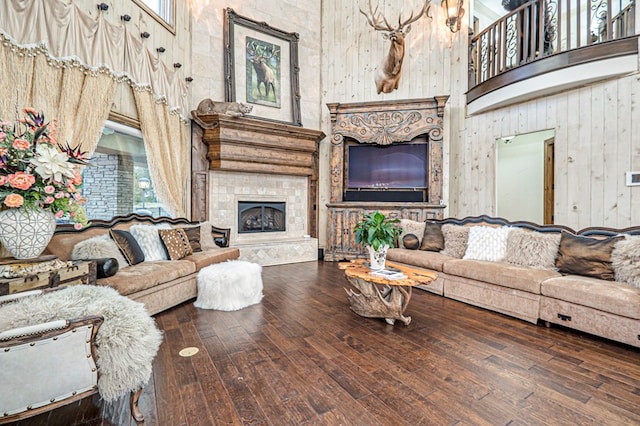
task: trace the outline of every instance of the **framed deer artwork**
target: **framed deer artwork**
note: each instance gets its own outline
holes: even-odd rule
[[[225,101],[246,103],[253,107],[249,117],[301,126],[298,50],[299,34],[289,33],[272,27],[264,22],[260,22],[238,15],[232,8],[226,8],[225,12],[224,43]]]

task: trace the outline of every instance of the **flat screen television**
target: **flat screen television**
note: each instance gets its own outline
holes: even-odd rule
[[[369,144],[354,144],[348,145],[347,173],[347,190],[378,189],[427,189],[427,169],[428,143],[417,143],[400,143],[384,146]]]

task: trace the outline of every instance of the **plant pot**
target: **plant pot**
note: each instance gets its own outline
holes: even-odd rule
[[[370,258],[370,268],[373,270],[381,270],[385,268],[386,257],[389,246],[385,244],[379,247],[378,250],[374,250],[372,246],[366,246],[369,252]]]
[[[22,208],[11,208],[0,212],[0,243],[17,259],[28,259],[38,257],[45,249],[52,237],[55,230],[56,222],[54,214],[49,211],[41,209],[29,210]]]

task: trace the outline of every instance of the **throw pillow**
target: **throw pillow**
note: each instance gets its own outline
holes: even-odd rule
[[[164,230],[162,229],[158,231],[171,260],[178,260],[193,253],[191,246],[190,246],[188,237],[182,228],[174,228],[176,229]]]
[[[507,227],[473,226],[469,228],[469,234],[467,246],[463,259],[467,259],[491,261],[499,261],[504,258],[506,251],[507,239],[511,228]]]
[[[183,228],[188,238],[191,247],[193,252],[202,252],[200,241],[201,231],[200,226],[196,226],[198,227]]]
[[[581,275],[588,276],[605,280],[614,280],[615,276],[611,261],[611,254],[615,244],[625,237],[622,236],[599,239],[574,235],[566,232],[562,232],[556,265],[560,273]]]
[[[413,235],[418,237],[419,242],[420,244],[420,239],[424,233],[425,225],[426,227],[426,222],[422,222],[416,221],[409,219],[400,219],[399,226],[401,229],[400,240],[402,241],[405,235],[413,234]]]
[[[611,261],[614,271],[616,280],[630,285],[635,287],[640,288],[640,236],[636,236],[626,235],[625,239],[620,240],[615,243],[614,248],[611,254]]]
[[[112,240],[108,234],[104,234],[81,241],[74,245],[71,255],[71,260],[91,260],[103,258],[115,258],[117,261],[120,269],[130,266],[120,251],[114,240]]]
[[[156,226],[148,225],[138,224],[133,226],[128,230],[133,236],[144,254],[144,260],[147,261],[168,260],[168,256],[161,240]]]
[[[561,236],[560,232],[539,232],[517,228],[513,228],[508,236],[504,261],[515,265],[546,269],[554,269],[557,254]]]
[[[144,253],[131,233],[127,231],[123,230],[111,229],[109,232],[112,238],[130,265],[134,265],[144,261]]]
[[[461,259],[465,253],[467,245],[469,231],[470,227],[450,224],[444,224],[441,228],[444,238],[444,248],[441,252],[441,254]]]
[[[405,249],[416,250],[420,245],[420,241],[416,235],[412,234],[406,234],[402,239],[402,243]]]
[[[180,225],[174,226],[174,229],[181,228],[185,230],[193,228],[198,228],[200,233],[199,240],[200,247],[202,251],[208,250],[215,249],[219,248],[215,243],[212,233],[211,223],[209,221],[205,221],[195,225]]]
[[[436,223],[430,222],[426,222],[423,237],[420,246],[420,250],[429,251],[440,251],[444,249],[444,237],[440,225]]]

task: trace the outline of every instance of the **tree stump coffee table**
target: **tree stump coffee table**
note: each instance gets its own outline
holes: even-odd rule
[[[408,278],[392,280],[371,274],[372,271],[365,260],[360,259],[349,262],[340,263],[339,267],[344,270],[347,279],[360,293],[345,288],[351,308],[355,313],[364,317],[375,318],[384,318],[389,324],[393,325],[396,319],[409,326],[412,317],[403,315],[410,301],[413,286],[425,285],[434,281],[437,277],[436,273],[416,269],[391,262],[386,262],[387,267],[391,267],[399,270]]]

